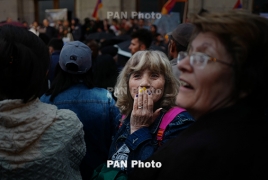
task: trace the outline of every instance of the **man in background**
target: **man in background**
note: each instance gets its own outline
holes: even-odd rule
[[[52,38],[56,38],[58,34],[56,29],[54,27],[50,26],[50,21],[49,23],[48,19],[44,19],[43,22],[43,27],[39,29],[39,32],[40,34],[43,33],[47,36],[50,41]]]
[[[146,29],[140,29],[138,30],[132,34],[131,39],[131,43],[129,47],[130,50],[132,55],[138,51],[143,50],[148,50],[151,44],[153,39],[152,40],[152,35],[150,31]]]
[[[177,65],[177,58],[180,51],[187,51],[187,49],[193,29],[194,26],[190,23],[181,23],[183,24],[179,24],[176,29],[172,31],[169,37],[168,51],[168,55],[172,66],[173,74],[178,78],[180,74]]]

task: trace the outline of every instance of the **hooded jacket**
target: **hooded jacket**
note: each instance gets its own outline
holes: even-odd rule
[[[38,99],[37,99],[25,104],[20,100],[6,100],[0,101],[0,179],[14,179],[18,180],[23,179],[41,179],[60,179],[71,180],[81,179],[79,168],[80,163],[86,152],[83,134],[82,125],[75,113],[69,110],[58,110],[56,106],[43,103]]]

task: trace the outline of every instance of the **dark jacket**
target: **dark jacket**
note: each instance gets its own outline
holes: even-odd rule
[[[57,31],[54,27],[50,26],[47,26],[46,29],[45,34],[46,32],[46,34],[49,38],[50,39],[58,37],[57,36]]]
[[[50,65],[48,75],[48,80],[49,78],[51,85],[55,77],[55,73],[56,67],[59,61],[60,51],[56,51],[51,54]]]
[[[123,124],[117,133],[114,139],[110,148],[109,157],[111,158],[114,153],[125,143],[128,147],[130,149],[130,153],[128,157],[128,173],[132,172],[131,171],[131,160],[145,160],[149,157],[158,149],[159,145],[157,139],[156,139],[159,126],[163,117],[164,113],[161,113],[154,123],[149,127],[145,127],[138,130],[131,134],[130,133],[130,115],[125,119]],[[175,117],[167,127],[164,134],[161,144],[163,144],[170,139],[175,137],[181,132],[185,129],[189,127],[194,121],[193,117],[187,112],[182,112]]]
[[[225,109],[220,109],[205,115],[199,119],[190,127],[183,132],[176,138],[167,143],[146,161],[151,162],[152,160],[163,163],[161,168],[136,168],[129,179],[144,179],[148,180],[152,179],[163,180],[167,179],[194,180],[192,179],[204,180],[255,179],[268,179],[267,175],[268,163],[268,148],[267,123],[264,119],[264,114],[253,110],[251,107],[241,103]]]

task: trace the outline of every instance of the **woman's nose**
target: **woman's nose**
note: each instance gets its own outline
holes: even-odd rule
[[[150,82],[148,78],[143,78],[141,83],[140,86],[141,87],[149,88],[151,86]]]
[[[189,56],[186,56],[185,58],[181,60],[177,63],[177,68],[178,66],[179,71],[183,72],[187,71],[191,71],[192,69],[192,65],[191,67]]]

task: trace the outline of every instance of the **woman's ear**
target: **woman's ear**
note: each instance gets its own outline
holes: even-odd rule
[[[140,45],[140,50],[146,50],[146,46],[143,44]]]

